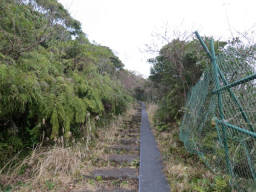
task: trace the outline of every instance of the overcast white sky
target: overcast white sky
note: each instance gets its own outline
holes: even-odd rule
[[[239,32],[253,31],[256,27],[256,0],[162,0],[59,0],[75,19],[79,20],[82,24],[83,31],[85,32],[90,40],[102,45],[110,47],[114,52],[123,62],[126,68],[130,70],[136,71],[146,77],[149,75],[150,65],[146,61],[149,54],[145,54],[145,44],[151,44],[153,42],[159,45],[163,44],[157,38],[151,35],[157,33],[163,34],[167,25],[168,32],[177,31],[184,31],[191,32],[197,29],[201,35],[213,36],[219,39],[226,39]]]

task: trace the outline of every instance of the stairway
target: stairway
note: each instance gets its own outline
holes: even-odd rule
[[[107,156],[107,165],[111,166],[103,166],[93,170],[89,176],[86,176],[87,179],[93,179],[98,182],[102,181],[103,185],[99,185],[95,192],[169,192],[170,190],[169,186],[162,171],[161,157],[152,133],[151,130],[144,104],[140,105],[137,105],[135,114],[130,118],[123,121],[123,126],[119,128],[115,136],[120,138],[117,142],[110,146],[107,146],[103,149]],[[88,190],[83,190],[81,191],[72,191],[75,192],[91,192]],[[125,184],[126,188],[122,188],[122,184]]]

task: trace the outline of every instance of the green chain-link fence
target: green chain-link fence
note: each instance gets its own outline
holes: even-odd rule
[[[248,188],[256,184],[256,128],[256,61],[253,56],[244,56],[246,53],[233,52],[232,49],[227,50],[223,49],[219,55],[215,55],[213,39],[210,43],[210,50],[196,31],[196,35],[203,47],[209,57],[210,65],[203,73],[200,79],[190,92],[185,108],[185,112],[182,123],[180,127],[180,138],[189,152],[199,155],[209,168],[216,173],[229,176],[232,188],[237,191],[247,191]]]

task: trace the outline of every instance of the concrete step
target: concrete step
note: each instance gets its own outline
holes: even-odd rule
[[[117,146],[112,146],[108,148],[112,150],[127,151],[139,151],[139,146],[137,145],[115,145]]]
[[[136,190],[129,190],[120,188],[116,188],[114,189],[97,189],[96,192],[136,192]],[[84,190],[76,190],[71,192],[94,192],[90,190],[82,189]]]
[[[134,154],[123,154],[125,155],[111,154],[113,155],[109,155],[108,160],[111,161],[119,163],[121,163],[125,162],[130,163],[134,162],[139,161],[139,156]]]
[[[101,177],[101,178],[106,180],[115,179],[138,179],[138,173],[136,168],[110,168],[108,169],[101,169],[95,170],[92,172],[92,176],[95,178]]]
[[[133,138],[129,139],[121,139],[120,142],[121,144],[126,145],[135,144],[139,144],[139,139]]]
[[[101,189],[96,191],[97,192],[136,192],[136,190],[132,190],[122,189],[112,189],[108,190],[104,189]]]
[[[125,129],[121,129],[117,130],[123,133],[139,133],[139,129],[137,128],[129,128],[127,129],[123,128]]]

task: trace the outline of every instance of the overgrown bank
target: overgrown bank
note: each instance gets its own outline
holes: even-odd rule
[[[18,154],[18,158],[24,158],[37,144],[42,142],[44,146],[51,145],[57,142],[67,146],[72,142],[82,140],[88,143],[96,137],[98,127],[103,127],[114,117],[124,112],[132,101],[133,89],[125,90],[125,85],[121,83],[123,79],[133,74],[123,68],[123,64],[110,48],[92,43],[87,39],[86,35],[81,29],[81,24],[70,16],[69,14],[57,0],[1,0],[0,5],[0,127],[0,167],[6,166],[6,161]]]
[[[162,141],[166,137],[170,140],[174,140],[178,141],[178,133],[180,140],[184,142],[185,149],[192,154],[196,154],[198,159],[206,164],[213,173],[221,176],[221,182],[224,182],[227,187],[226,189],[206,188],[198,188],[199,191],[232,191],[246,191],[255,190],[254,173],[254,165],[255,154],[253,134],[245,134],[249,130],[253,130],[253,125],[255,121],[255,115],[252,109],[254,104],[255,86],[255,44],[247,44],[238,38],[235,38],[231,41],[225,42],[211,41],[211,53],[206,49],[207,45],[203,45],[207,51],[202,51],[194,39],[183,41],[176,39],[166,45],[160,50],[159,55],[155,58],[150,60],[152,67],[150,78],[153,82],[159,91],[158,102],[160,107],[156,110],[155,117],[155,125],[157,130],[162,133],[167,132],[171,135],[159,134],[163,136]],[[203,42],[202,38],[197,34],[198,38]],[[207,52],[209,57],[205,57]],[[222,118],[222,122],[217,120]],[[165,149],[169,148],[163,145]]]
[[[164,171],[168,181],[171,187],[171,191],[176,192],[186,192],[190,191],[201,192],[207,191],[222,192],[230,192],[231,190],[229,183],[229,178],[225,176],[216,174],[210,171],[208,167],[204,163],[197,155],[191,154],[188,152],[179,138],[179,128],[178,124],[174,122],[167,124],[165,130],[158,129],[154,116],[156,113],[158,107],[154,104],[147,104],[147,110],[152,128],[154,134],[159,147],[164,165]]]
[[[106,180],[99,176],[95,178],[90,174],[95,170],[102,168],[108,169],[121,166],[120,164],[116,164],[107,159],[112,152],[110,147],[119,143],[123,138],[121,133],[129,128],[126,121],[130,121],[134,124],[132,117],[136,114],[136,105],[130,105],[125,114],[117,116],[107,125],[97,131],[97,138],[94,138],[89,144],[83,141],[74,143],[68,147],[63,146],[62,143],[57,143],[53,146],[43,147],[45,146],[39,146],[29,155],[22,161],[14,167],[9,169],[9,173],[1,174],[0,177],[0,191],[7,192],[17,192],[46,191],[67,192],[96,191],[104,189],[112,189],[116,187],[127,189],[137,189],[136,182],[124,179]],[[131,163],[124,165],[132,168],[137,166],[135,161]]]

